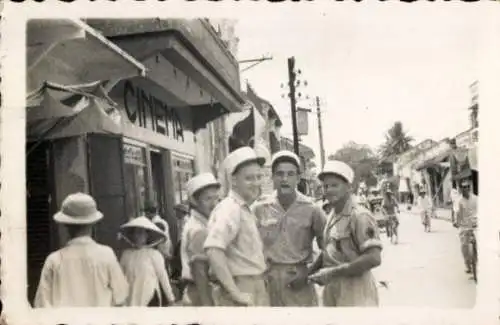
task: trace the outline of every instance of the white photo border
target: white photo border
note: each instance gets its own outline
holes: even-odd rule
[[[496,193],[500,193],[498,160],[500,156],[500,147],[497,143],[499,112],[498,90],[500,71],[500,25],[497,13],[500,8],[494,1],[474,4],[455,4],[476,7],[478,16],[482,14],[484,26],[478,58],[483,61],[479,79],[481,111],[480,169],[489,177],[481,178],[480,216],[484,216],[480,222],[479,239],[480,281],[478,285],[476,304],[474,309],[449,310],[416,308],[380,308],[376,309],[344,308],[291,308],[283,309],[261,308],[205,308],[173,307],[164,309],[124,308],[30,309],[25,292],[27,284],[26,242],[25,163],[25,92],[26,21],[33,18],[124,18],[157,17],[159,12],[163,18],[180,17],[192,18],[199,17],[241,18],[246,16],[256,17],[279,15],[318,15],[331,10],[360,10],[360,14],[367,14],[367,7],[378,6],[410,6],[410,4],[369,2],[359,3],[327,3],[323,1],[296,3],[242,2],[230,1],[219,2],[201,1],[186,2],[136,1],[79,1],[68,3],[55,1],[40,3],[5,3],[2,18],[2,101],[0,134],[2,163],[0,173],[2,181],[1,201],[2,259],[2,296],[4,304],[4,313],[7,324],[106,324],[195,324],[273,324],[277,323],[300,324],[418,324],[438,323],[443,324],[488,324],[498,320],[500,283],[498,259],[498,237],[500,209]],[[444,2],[416,4],[411,5],[449,6],[453,4]]]

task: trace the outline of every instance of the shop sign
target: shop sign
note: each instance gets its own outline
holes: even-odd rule
[[[131,164],[136,165],[145,166],[145,162],[143,148],[138,147],[126,144],[124,144],[124,160],[126,164]]]
[[[297,131],[298,135],[308,135],[308,115],[311,111],[309,109],[301,108],[297,108],[296,114],[297,120]]]
[[[123,91],[123,101],[127,118],[132,123],[144,128],[149,129],[157,133],[162,134],[177,141],[184,142],[184,130],[181,118],[174,107],[171,107],[158,98],[149,93],[137,86],[135,86],[128,80],[124,82]]]

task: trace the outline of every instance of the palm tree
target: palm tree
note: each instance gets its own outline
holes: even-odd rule
[[[414,138],[408,135],[406,131],[404,130],[401,122],[397,121],[388,131],[385,136],[385,143],[379,148],[379,153],[382,159],[388,158],[392,156],[398,155],[408,150],[412,147],[411,142],[413,142]]]

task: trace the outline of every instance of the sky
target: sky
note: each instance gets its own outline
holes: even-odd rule
[[[291,137],[291,117],[289,101],[281,98],[288,93],[287,57],[295,56],[297,69],[303,71],[299,79],[308,81],[308,86],[296,91],[309,96],[310,100],[303,100],[297,105],[313,109],[313,114],[309,114],[309,134],[302,137],[303,143],[313,148],[319,163],[319,142],[315,104],[313,98],[319,96],[323,113],[323,134],[326,156],[333,153],[349,140],[376,148],[383,143],[385,133],[395,121],[402,121],[405,130],[416,139],[415,144],[428,138],[438,140],[456,135],[469,127],[468,110],[471,100],[469,87],[478,77],[480,15],[473,5],[455,6],[449,4],[445,6],[379,6],[355,8],[351,7],[320,11],[314,14],[300,15],[296,11],[292,14],[252,16],[240,18],[236,26],[236,32],[239,39],[238,60],[253,59],[268,55],[274,58],[241,73],[242,88],[246,90],[245,81],[249,82],[259,96],[271,102],[283,121],[282,135]],[[240,68],[245,69],[249,64],[242,64]]]

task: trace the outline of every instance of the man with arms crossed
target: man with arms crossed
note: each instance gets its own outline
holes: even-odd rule
[[[242,147],[229,154],[223,162],[227,173],[231,178],[231,189],[228,195],[216,206],[211,215],[208,224],[208,234],[204,245],[209,259],[210,267],[213,271],[220,285],[214,289],[214,298],[217,306],[269,306],[269,299],[265,285],[264,276],[266,265],[263,252],[263,246],[257,226],[256,218],[250,208],[251,204],[256,200],[260,193],[262,169],[265,159],[258,157],[253,149],[249,147]]]
[[[219,194],[220,184],[211,173],[202,173],[190,179],[186,185],[191,209],[190,214],[184,226],[181,243],[182,277],[186,284],[187,284],[184,295],[190,305],[195,306],[214,306],[211,285],[209,279],[209,269],[208,258],[205,253],[204,249],[204,245],[207,235],[207,225],[210,214],[219,201]]]
[[[254,208],[264,246],[264,252],[268,265],[267,280],[271,306],[318,306],[316,292],[313,283],[308,283],[308,262],[311,262],[313,255],[313,241],[315,237],[319,248],[323,249],[323,231],[326,220],[326,216],[320,207],[310,198],[297,191],[297,187],[300,177],[300,158],[291,151],[280,151],[273,156],[271,164],[273,184],[276,190],[271,196],[262,199],[255,203]]]
[[[351,187],[354,177],[354,173],[350,166],[340,161],[330,161],[325,164],[323,171],[317,176],[323,183],[327,200],[332,203],[333,209],[328,216],[324,232],[324,248],[322,252],[322,262],[320,270],[309,277],[312,281],[325,286],[323,293],[323,302],[325,306],[361,307],[368,306],[378,306],[379,302],[377,286],[371,270],[381,264],[381,252],[382,246],[379,236],[376,222],[369,210],[353,202],[351,191]]]

